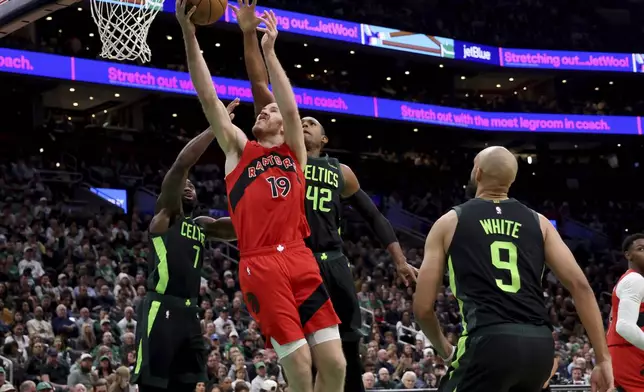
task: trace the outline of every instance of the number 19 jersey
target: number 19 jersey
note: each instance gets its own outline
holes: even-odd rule
[[[225,177],[230,215],[237,235],[239,248],[242,252],[302,240],[310,235],[310,231],[305,214],[304,202],[305,180],[302,170],[293,153],[286,143],[272,148],[267,148],[254,141],[248,141],[244,148],[239,162],[233,171]]]
[[[452,291],[458,302],[462,316],[464,332],[470,333],[479,328],[492,325],[508,323],[550,326],[541,283],[545,265],[544,241],[537,213],[514,199],[491,201],[480,199],[473,199],[454,208],[458,216],[458,221],[451,244],[447,253],[450,285]]]

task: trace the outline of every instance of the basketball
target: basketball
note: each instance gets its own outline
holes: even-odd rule
[[[222,17],[227,6],[228,0],[188,0],[187,3],[198,7],[192,17],[193,23],[197,25],[209,25],[214,23]],[[189,9],[188,5],[185,9]]]

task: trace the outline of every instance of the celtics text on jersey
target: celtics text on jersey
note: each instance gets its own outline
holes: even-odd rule
[[[148,280],[148,289],[156,292],[181,298],[195,298],[199,296],[201,281],[201,273],[203,262],[205,235],[201,227],[194,222],[192,218],[184,217],[175,221],[166,232],[160,235],[150,234],[153,251],[150,256],[149,263],[150,272]]]
[[[304,173],[306,181],[306,188],[305,203],[306,215],[311,231],[310,237],[306,239],[307,246],[315,253],[342,249],[342,240],[340,234],[341,212],[342,212],[341,197],[344,181],[340,164],[337,158],[323,157],[308,157]]]

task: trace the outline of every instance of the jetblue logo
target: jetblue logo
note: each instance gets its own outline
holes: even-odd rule
[[[492,57],[492,52],[484,50],[478,46],[471,46],[463,45],[463,59],[471,58],[476,59],[489,61]]]

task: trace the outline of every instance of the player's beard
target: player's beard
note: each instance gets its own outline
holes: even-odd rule
[[[182,204],[184,215],[189,216],[191,216],[195,208],[197,203],[197,199],[190,199],[182,198]]]
[[[470,178],[467,185],[466,184],[465,192],[465,196],[469,199],[475,198],[476,197],[477,189],[477,185],[476,181]]]

